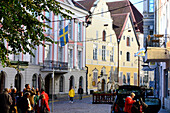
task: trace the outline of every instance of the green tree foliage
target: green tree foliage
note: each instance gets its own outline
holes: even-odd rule
[[[14,54],[19,53],[21,52],[25,54],[28,53],[34,56],[32,49],[35,49],[35,46],[39,46],[41,43],[44,47],[45,45],[41,42],[45,40],[49,42],[54,43],[54,41],[48,37],[44,35],[44,32],[43,27],[51,28],[49,26],[44,23],[39,21],[37,18],[39,17],[43,20],[46,20],[50,22],[50,20],[42,13],[51,11],[56,15],[61,14],[64,18],[68,19],[72,19],[71,18],[68,14],[74,14],[70,11],[62,8],[57,0],[1,0],[0,5],[0,55],[1,63],[4,67],[10,64],[9,57],[10,54]],[[8,45],[8,48],[4,46],[6,41]]]

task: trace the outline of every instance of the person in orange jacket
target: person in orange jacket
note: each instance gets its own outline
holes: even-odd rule
[[[135,95],[134,93],[130,93],[132,94],[126,98],[125,101],[125,107],[124,111],[128,113],[132,113],[131,110],[133,103],[137,101],[132,99],[136,96]]]

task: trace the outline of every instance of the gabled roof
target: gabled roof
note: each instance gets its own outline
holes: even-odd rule
[[[129,13],[123,13],[119,14],[112,14],[111,16],[113,20],[113,28],[117,37],[117,38],[121,38],[121,34],[122,34],[126,24],[127,18],[128,20]]]
[[[128,19],[129,17],[131,22],[133,21],[130,13],[122,13],[120,14],[112,14],[111,16],[113,20],[113,28],[118,39],[121,39],[122,35],[124,31],[125,29],[126,31],[125,27]],[[138,42],[137,35],[136,37],[135,35],[138,44],[139,46],[139,40]],[[132,25],[134,33],[135,31],[133,24]],[[134,34],[136,35],[136,33]]]
[[[129,0],[123,0],[123,1],[107,2],[108,7],[110,12],[111,12],[111,15],[116,14],[127,13],[131,13],[131,14],[133,21],[134,24],[136,28],[135,27],[136,31],[139,30],[140,30],[141,33],[143,33],[143,21],[142,23],[143,16],[133,5]],[[140,22],[140,24],[136,24],[138,23]]]
[[[96,0],[84,0],[80,1],[76,1],[85,7],[87,9],[85,10],[91,11],[89,10],[93,7],[94,3]]]
[[[76,1],[72,0],[73,4],[77,7],[87,11],[89,10],[85,9],[87,8],[83,6],[83,5]]]

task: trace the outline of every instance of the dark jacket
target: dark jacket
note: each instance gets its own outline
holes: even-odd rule
[[[8,94],[8,92],[3,92],[5,93],[0,94],[0,110],[6,109],[10,109],[10,107],[12,104],[12,100],[11,95]]]
[[[28,101],[26,97],[22,97],[18,104],[19,104],[19,105],[21,109],[22,113],[26,113],[28,109]]]
[[[81,88],[78,89],[78,94],[83,94],[83,89]]]

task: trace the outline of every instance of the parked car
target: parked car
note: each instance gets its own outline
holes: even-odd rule
[[[124,110],[125,100],[128,95],[129,97],[132,92],[135,93],[136,97],[135,95],[134,101],[135,100],[137,101],[132,105],[135,106],[135,108],[137,108],[139,113],[140,113],[140,110],[145,113],[156,113],[160,110],[161,106],[161,102],[160,99],[152,97],[147,97],[146,94],[147,94],[146,91],[148,90],[143,90],[141,87],[128,85],[122,85],[124,86],[119,86],[119,89],[117,89],[116,94],[116,96],[114,100],[113,104],[111,108],[111,113],[125,113]],[[145,108],[144,105],[148,104],[147,105],[149,106]],[[149,92],[151,92],[150,90]]]

